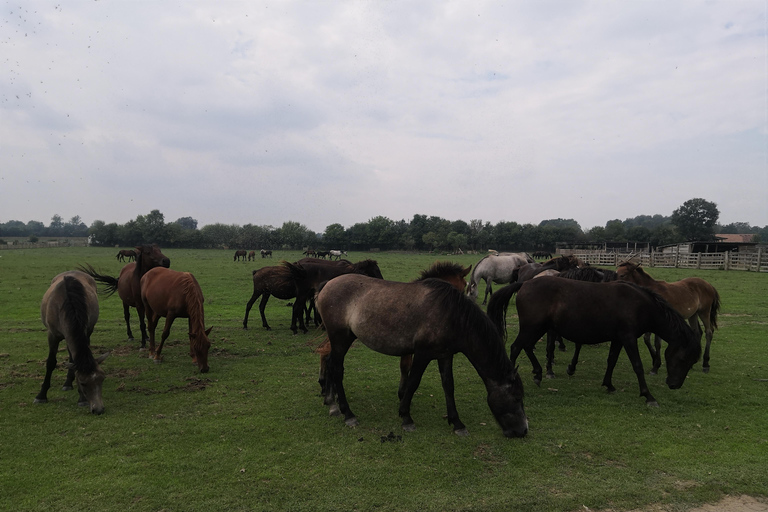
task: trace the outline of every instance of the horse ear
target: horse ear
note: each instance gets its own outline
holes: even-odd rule
[[[111,353],[112,352],[107,352],[97,358],[96,361],[97,364],[101,364]]]
[[[208,328],[205,332],[206,336],[210,335],[210,331],[211,332],[213,327],[212,326]]]
[[[463,270],[462,275],[462,277],[466,277],[471,271],[472,267],[472,264],[470,264],[467,268]]]

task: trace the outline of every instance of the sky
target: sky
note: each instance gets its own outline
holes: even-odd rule
[[[467,221],[537,223],[544,219],[573,218],[585,229],[640,215],[669,215],[687,200],[699,197],[718,204],[721,225],[735,221],[768,226],[768,49],[766,0],[686,1],[397,1],[57,1],[0,0],[0,222],[80,218],[88,225],[97,220],[122,224],[158,209],[167,222],[190,216],[201,226],[214,223],[280,226],[288,220],[320,233],[335,222],[346,227],[380,216],[409,222],[415,214]]]

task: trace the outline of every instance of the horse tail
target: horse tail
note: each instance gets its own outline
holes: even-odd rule
[[[514,294],[517,293],[524,283],[513,283],[498,290],[492,295],[487,307],[487,314],[504,339],[506,339],[506,318],[509,302]]]
[[[718,329],[717,322],[717,318],[720,307],[720,299],[719,294],[716,289],[715,290],[713,286],[714,295],[713,300],[710,311],[710,322],[712,329]]]
[[[75,338],[70,341],[76,345],[74,365],[75,370],[84,373],[91,373],[95,371],[96,363],[89,347],[88,326],[88,309],[86,291],[81,282],[73,276],[64,276],[63,283],[65,291],[65,298],[62,305],[62,311],[69,324],[70,329]]]
[[[81,265],[77,269],[91,276],[96,281],[104,285],[104,287],[101,291],[102,293],[106,293],[108,298],[118,290],[118,279],[110,276],[100,274],[89,264],[85,264],[85,266]]]

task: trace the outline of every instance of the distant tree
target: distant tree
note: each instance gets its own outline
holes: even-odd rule
[[[627,241],[625,227],[621,220],[616,219],[607,222],[605,228],[605,233],[606,241],[612,242],[616,242]]]
[[[684,203],[672,213],[671,219],[678,232],[684,239],[689,241],[696,240],[711,240],[714,236],[714,227],[719,217],[719,211],[715,203],[706,200],[701,198],[693,198]]]
[[[322,240],[323,244],[326,249],[333,249],[341,247],[346,247],[346,239],[344,227],[337,222],[326,227]]]
[[[51,235],[56,236],[60,235],[64,226],[62,217],[57,214],[53,214],[55,215],[51,218],[51,222],[49,226],[49,230]]]
[[[197,229],[198,221],[191,217],[182,217],[173,222],[181,227],[181,228],[186,229],[193,230]]]

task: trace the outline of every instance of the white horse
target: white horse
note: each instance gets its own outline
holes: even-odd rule
[[[340,259],[342,255],[346,256],[348,255],[346,251],[342,250],[331,250],[329,251],[330,259],[334,259],[334,257],[338,260]]]
[[[522,253],[506,253],[490,254],[481,259],[475,266],[471,276],[470,282],[467,293],[470,298],[476,300],[478,296],[478,288],[480,280],[484,279],[487,284],[484,299],[482,305],[486,304],[488,296],[493,293],[492,288],[492,283],[503,284],[510,283],[512,279],[512,275],[515,269],[529,263],[535,262],[528,253]]]

